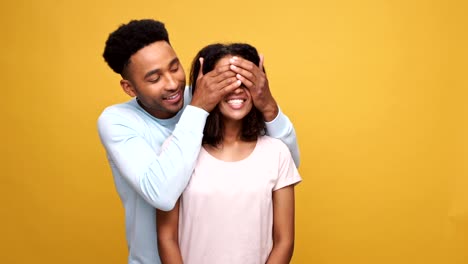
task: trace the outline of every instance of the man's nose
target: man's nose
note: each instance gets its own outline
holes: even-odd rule
[[[173,75],[169,73],[166,77],[167,81],[167,85],[166,86],[168,90],[172,90],[176,89],[178,85],[177,78]]]

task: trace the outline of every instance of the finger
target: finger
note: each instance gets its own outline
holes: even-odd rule
[[[202,72],[204,59],[205,58],[201,57],[199,58],[200,66],[200,67],[197,80],[201,79],[203,76],[203,70]]]
[[[230,65],[228,64],[223,64],[225,65],[221,65],[217,66],[214,70],[213,68],[214,76],[225,74],[223,73],[232,71],[230,69]]]
[[[230,59],[231,64],[230,67],[231,70],[239,74],[252,82],[256,82],[257,76],[255,76],[262,73],[259,68],[259,67],[250,61],[242,58],[236,57],[234,57]]]
[[[230,64],[237,67],[237,68],[241,68],[247,71],[254,72],[259,67],[252,62],[243,58],[234,56],[234,57],[229,60]]]
[[[234,75],[233,77],[227,78],[222,80],[219,84],[220,87],[223,87],[220,89],[222,89],[227,86],[237,81],[238,81],[238,77],[237,79]],[[240,80],[242,84],[242,82],[240,79],[239,82]]]
[[[263,67],[264,63],[264,56],[265,55],[261,54],[258,56],[260,57],[259,68],[261,71],[264,71]]]
[[[223,97],[228,94],[232,92],[236,89],[241,86],[242,82],[239,80],[237,80],[229,85],[228,85],[221,89],[221,97]]]
[[[237,73],[236,78],[242,82],[246,88],[250,89],[254,87],[254,83],[252,82],[248,79],[239,74],[238,75]]]
[[[218,67],[206,74],[206,76],[213,80],[214,83],[219,83],[229,78],[234,77],[235,77],[236,73],[230,70],[229,65],[224,65],[226,66],[222,66]]]
[[[220,83],[228,79],[232,78],[236,79],[236,73],[229,70],[215,77],[214,80],[215,82]]]
[[[230,69],[238,75],[235,76],[239,75],[252,82],[256,82],[255,81],[256,78],[254,73],[245,69],[239,67],[234,65],[230,65]]]
[[[231,71],[229,67],[229,64],[225,64],[227,65],[218,66],[216,67],[205,75],[212,77],[216,77],[225,73]]]

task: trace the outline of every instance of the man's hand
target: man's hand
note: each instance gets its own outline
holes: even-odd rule
[[[192,98],[191,105],[201,108],[208,112],[210,112],[225,96],[239,87],[242,80],[236,79],[236,73],[230,70],[229,64],[217,66],[217,67],[205,75],[202,73],[203,63],[203,58],[200,58],[200,68],[193,97]],[[195,87],[195,83],[191,85]]]
[[[230,69],[236,73],[236,78],[240,80],[244,85],[250,91],[255,107],[263,113],[264,119],[268,122],[273,120],[278,114],[278,106],[270,91],[268,80],[263,70],[263,63],[264,59],[263,55],[260,55],[260,62],[258,66],[249,61],[239,57],[234,57],[230,59]]]

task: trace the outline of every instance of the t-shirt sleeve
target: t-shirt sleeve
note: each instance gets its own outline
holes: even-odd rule
[[[275,185],[273,191],[277,190],[290,185],[299,183],[302,180],[296,167],[293,159],[289,150],[283,142],[277,142],[280,150],[278,159],[279,157],[278,177]]]

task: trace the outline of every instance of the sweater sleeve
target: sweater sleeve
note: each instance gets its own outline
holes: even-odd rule
[[[285,143],[291,153],[293,159],[296,167],[298,168],[300,164],[300,157],[299,148],[297,142],[296,134],[293,125],[287,116],[282,113],[280,108],[277,117],[273,120],[269,122],[266,122],[267,134],[272,137],[279,139],[284,143]]]
[[[182,114],[172,134],[166,141],[160,151],[155,150],[141,134],[141,129],[128,117],[114,113],[103,113],[98,120],[98,131],[109,158],[122,177],[149,203],[156,208],[166,211],[171,210],[188,183],[201,147],[201,142],[203,135],[203,130],[208,113],[202,109],[188,105]]]

